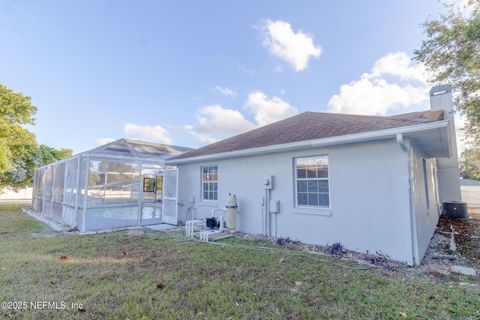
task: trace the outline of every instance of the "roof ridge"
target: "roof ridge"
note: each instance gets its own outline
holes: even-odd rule
[[[249,131],[241,133],[201,147],[170,159],[186,158],[206,154],[218,153],[284,143],[323,138],[384,129],[414,125],[442,120],[441,116],[436,116],[436,112],[427,110],[419,112],[419,118],[411,117],[417,112],[388,116],[363,115],[306,111],[298,114],[263,126],[257,127]],[[426,115],[420,118],[421,113]],[[429,112],[433,115],[428,116]]]
[[[315,114],[334,115],[344,116],[355,117],[374,118],[388,118],[388,116],[372,115],[358,114],[350,113],[346,113],[328,112],[324,112],[310,111],[306,111],[299,114],[311,113],[309,114]]]
[[[379,118],[386,119],[393,118],[404,115],[409,115],[419,113],[417,114],[423,113],[430,112],[433,110],[427,109],[426,110],[414,111],[405,113],[401,113],[393,115],[368,115],[364,114],[348,113],[325,112],[310,111],[306,111],[299,114],[307,114],[305,113],[314,114],[320,114],[333,115],[346,116],[361,117],[368,118],[366,117],[373,118]]]

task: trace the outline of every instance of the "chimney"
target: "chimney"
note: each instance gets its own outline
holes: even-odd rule
[[[449,121],[449,134],[450,156],[449,158],[437,158],[437,169],[439,196],[441,202],[461,201],[460,182],[460,177],[457,146],[453,104],[452,93],[452,89],[450,85],[446,84],[433,87],[430,91],[430,103],[432,111],[439,110],[443,110],[445,119]]]

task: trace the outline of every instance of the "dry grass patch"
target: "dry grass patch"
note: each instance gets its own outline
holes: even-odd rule
[[[49,232],[43,225],[24,215],[16,207],[0,208],[0,301],[60,301],[82,303],[82,309],[48,310],[0,311],[0,317],[20,319],[62,319],[67,318],[90,319],[118,318],[141,319],[239,319],[289,319],[415,318],[479,318],[480,302],[478,289],[451,285],[437,284],[417,279],[405,279],[400,272],[394,273],[378,269],[365,269],[353,262],[320,255],[298,255],[287,252],[260,250],[248,247],[236,248],[177,241],[171,234],[148,232],[141,236],[130,237],[125,231],[106,234],[75,236],[60,234],[50,237],[34,237],[31,233]]]

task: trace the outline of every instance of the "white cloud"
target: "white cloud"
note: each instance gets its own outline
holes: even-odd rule
[[[286,101],[278,97],[274,96],[272,98],[268,98],[263,92],[259,91],[254,91],[249,94],[247,99],[246,106],[249,111],[253,114],[257,125],[262,126],[274,122],[281,120],[294,115],[298,113],[298,109],[291,105]]]
[[[235,110],[224,108],[219,105],[213,105],[200,108],[197,112],[197,123],[193,125],[185,125],[184,129],[202,142],[205,143],[212,143],[223,137],[238,134],[252,129],[256,126],[245,119],[241,113]]]
[[[255,91],[250,93],[245,103],[245,107],[254,117],[255,123],[250,122],[239,111],[222,107],[218,105],[205,106],[197,110],[197,122],[194,124],[185,125],[184,129],[203,143],[211,143],[227,137],[245,132],[253,129],[297,114],[297,109],[286,101],[278,97],[274,96],[270,98],[260,91]]]
[[[452,5],[454,9],[458,11],[460,13],[465,17],[470,17],[473,12],[475,8],[475,1],[467,0],[451,0],[453,1],[448,1],[445,3]]]
[[[251,69],[243,65],[239,65],[238,67],[238,71],[239,70],[251,76],[253,76],[255,74],[254,70]]]
[[[237,92],[232,89],[231,89],[227,87],[222,87],[217,85],[217,86],[214,87],[213,90],[222,94],[225,96],[234,97],[237,95]]]
[[[376,61],[370,72],[362,75],[359,80],[353,81],[340,87],[339,93],[331,97],[328,103],[328,108],[329,112],[363,114],[384,115],[397,110],[406,109],[418,106],[428,101],[428,85],[426,81],[425,69],[423,65],[413,63],[406,53],[402,52],[397,52],[388,54]]]
[[[149,125],[143,125],[145,126],[129,123],[124,124],[124,133],[128,135],[133,138],[145,140],[149,141],[153,141],[162,143],[171,144],[172,142],[169,132],[164,128],[158,125],[151,126]]]
[[[374,78],[378,78],[386,75],[400,78],[401,80],[412,81],[427,82],[427,76],[426,69],[423,64],[414,64],[409,56],[404,52],[396,52],[394,53],[389,53],[376,61],[371,71],[370,77]]]
[[[116,139],[108,137],[102,137],[104,138],[99,138],[95,140],[95,143],[100,146],[101,145],[107,144],[116,140]]]
[[[295,32],[292,28],[291,24],[285,21],[279,20],[275,21],[267,20],[264,26],[264,44],[268,49],[270,53],[291,64],[296,71],[304,70],[307,66],[310,58],[318,58],[321,54],[322,50],[320,46],[316,46],[313,40],[313,36],[306,34],[301,31]]]

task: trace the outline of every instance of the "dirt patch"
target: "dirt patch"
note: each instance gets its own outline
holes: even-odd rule
[[[245,233],[236,232],[234,237],[248,241],[250,245],[261,246],[265,246],[274,248],[278,248],[282,247],[287,249],[304,251],[309,253],[313,253],[336,257],[341,260],[349,261],[354,261],[367,268],[381,268],[388,271],[393,271],[407,266],[405,263],[393,260],[389,256],[385,255],[380,252],[370,253],[364,253],[348,250],[340,243],[334,243],[327,246],[306,244],[299,241],[288,238],[276,238],[272,239],[259,235],[243,234]]]
[[[138,229],[130,229],[127,231],[127,235],[130,236],[141,236],[145,234],[144,230]]]
[[[440,219],[421,266],[418,270],[421,273],[432,275],[447,281],[458,281],[453,274],[460,275],[469,275],[476,278],[475,274],[480,270],[480,220],[471,217],[467,220],[449,219]]]
[[[471,218],[467,220],[441,219],[440,220],[437,227],[437,233],[446,234],[451,233],[452,229],[455,232],[454,237],[458,253],[472,263],[476,264],[477,267],[480,267],[480,220],[475,218]]]
[[[31,234],[33,238],[49,238],[54,237],[60,234],[61,233],[55,232],[39,232],[41,233],[36,232]]]

